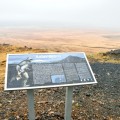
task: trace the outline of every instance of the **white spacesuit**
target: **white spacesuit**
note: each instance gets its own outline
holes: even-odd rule
[[[32,59],[28,58],[27,59],[20,62],[16,67],[17,72],[17,76],[16,79],[18,80],[22,80],[22,86],[30,86],[26,84],[29,78],[28,72],[26,71],[30,70],[29,67],[30,64]]]

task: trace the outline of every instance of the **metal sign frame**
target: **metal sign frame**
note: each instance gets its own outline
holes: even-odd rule
[[[68,86],[74,86],[78,85],[91,84],[97,83],[96,79],[95,78],[92,70],[86,56],[84,52],[73,52],[75,53],[69,52],[71,53],[48,53],[50,54],[46,53],[44,53],[40,54],[42,53],[28,54],[9,54],[7,55],[6,70],[5,81],[5,85],[4,89],[7,90],[15,90],[30,89],[45,88],[55,87]],[[41,86],[37,85],[39,86],[31,86],[17,87],[15,88],[14,86],[13,88],[11,87],[12,88],[7,87],[8,81],[8,73],[9,61],[9,57],[11,56],[15,56],[13,57],[18,56],[24,55],[25,56],[35,55],[39,57],[38,55],[45,56],[49,56],[47,55],[51,56],[54,55],[54,57],[58,55],[60,56],[61,54],[61,56],[64,55],[76,55],[74,56],[78,55],[79,55],[79,54],[83,56],[85,61],[86,61],[86,66],[87,64],[90,73],[93,79],[93,81],[91,82],[82,82],[78,83],[80,82],[74,83],[66,83],[68,82],[61,84],[57,83],[59,84],[42,85],[44,86],[40,85]],[[42,62],[41,64],[43,64]]]

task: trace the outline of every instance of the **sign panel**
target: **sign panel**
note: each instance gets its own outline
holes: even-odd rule
[[[93,74],[92,70],[86,57],[85,53],[81,52],[79,53],[59,53],[51,54],[8,54],[7,56],[6,69],[5,86],[5,90],[16,90],[25,89],[44,88],[52,87],[67,86],[73,86],[77,85],[90,84],[97,83],[97,82]]]

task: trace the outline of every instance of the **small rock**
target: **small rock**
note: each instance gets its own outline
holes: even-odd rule
[[[92,99],[93,102],[96,102],[96,99]]]
[[[35,119],[36,120],[40,120],[40,116],[36,116]]]
[[[75,106],[78,107],[79,105],[80,104],[76,103]]]
[[[73,103],[76,101],[72,100],[72,104]]]
[[[17,116],[15,117],[18,119],[21,117]]]
[[[49,115],[54,114],[54,111],[51,111],[48,113]]]
[[[104,105],[104,102],[100,101],[97,102],[101,105]]]
[[[11,104],[13,102],[10,100],[7,102]]]
[[[110,74],[108,71],[107,75],[109,76]]]
[[[15,120],[17,119],[13,116],[12,116],[7,120]]]
[[[2,104],[0,102],[0,107],[2,107]]]
[[[55,112],[54,115],[57,116],[61,116],[63,115],[59,112]]]
[[[84,94],[88,97],[90,97],[92,95],[89,93]]]

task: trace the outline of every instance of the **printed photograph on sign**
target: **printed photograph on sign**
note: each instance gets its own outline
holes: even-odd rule
[[[25,89],[44,88],[51,87],[68,86],[72,86],[86,84],[91,84],[96,83],[96,81],[90,66],[87,60],[85,53],[81,53],[69,53],[49,54],[9,54],[7,57],[6,75],[5,86],[5,90],[10,90]]]

